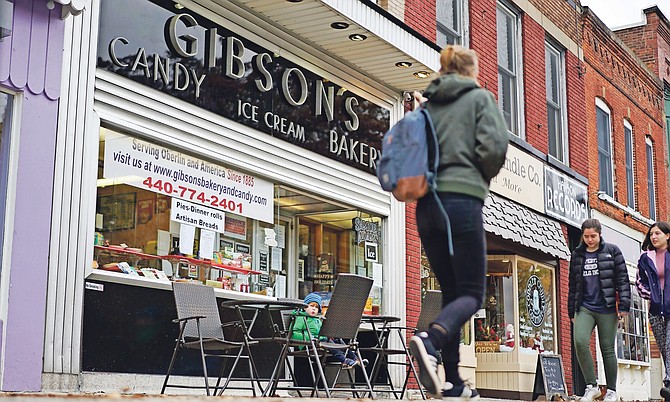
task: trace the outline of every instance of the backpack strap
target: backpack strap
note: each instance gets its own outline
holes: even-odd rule
[[[435,129],[430,114],[425,107],[425,102],[421,104],[421,107],[420,111],[425,115],[426,127],[426,140],[428,147],[428,166],[432,177],[427,178],[430,184],[431,191],[444,219],[447,235],[449,255],[453,257],[454,253],[450,220],[448,215],[437,193],[437,187],[436,183],[439,163],[439,144]]]

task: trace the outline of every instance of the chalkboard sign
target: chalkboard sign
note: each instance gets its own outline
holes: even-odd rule
[[[538,357],[533,395],[534,401],[539,395],[543,394],[547,396],[546,400],[558,400],[559,395],[563,400],[567,400],[567,390],[563,368],[562,357],[559,355],[539,354]]]

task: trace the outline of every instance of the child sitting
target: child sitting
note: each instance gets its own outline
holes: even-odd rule
[[[299,310],[293,313],[297,316],[291,336],[291,338],[296,340],[309,341],[310,339],[317,338],[322,341],[328,341],[334,343],[345,343],[340,339],[329,339],[325,337],[319,337],[319,333],[322,325],[322,321],[320,316],[322,307],[322,299],[320,295],[316,293],[310,293],[305,297],[304,302],[307,306],[303,310]],[[346,357],[342,349],[328,348],[328,352],[332,355],[334,359],[340,362],[344,368],[353,368],[360,363],[352,350],[348,350]]]

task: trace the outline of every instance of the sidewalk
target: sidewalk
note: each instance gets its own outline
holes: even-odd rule
[[[97,393],[93,394],[87,393],[39,393],[0,392],[0,398],[12,398],[11,402],[39,402],[44,401],[44,398],[48,398],[50,402],[73,402],[73,398],[78,402],[103,402],[106,400],[120,400],[127,401],[131,399],[141,402],[208,402],[215,398],[219,401],[236,401],[245,400],[251,402],[255,400],[262,402],[295,402],[299,401],[310,402],[341,402],[358,400],[365,401],[370,401],[370,399],[340,398],[303,398],[281,397],[263,397],[241,396],[237,395],[216,397],[185,395],[149,395],[143,394]],[[484,402],[520,402],[515,400],[484,398],[480,398],[479,401]],[[380,399],[375,400],[382,401],[397,400],[393,398],[387,399]]]

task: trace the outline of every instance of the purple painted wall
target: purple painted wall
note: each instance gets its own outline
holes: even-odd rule
[[[55,149],[59,92],[63,53],[64,21],[60,19],[61,7],[48,11],[45,0],[14,0],[14,17],[12,34],[0,42],[0,86],[19,92],[23,102],[21,114],[17,116],[20,127],[14,217],[14,224],[11,265],[2,269],[9,269],[8,315],[5,323],[6,335],[0,341],[4,343],[4,372],[1,391],[37,391],[41,389],[47,282]]]

